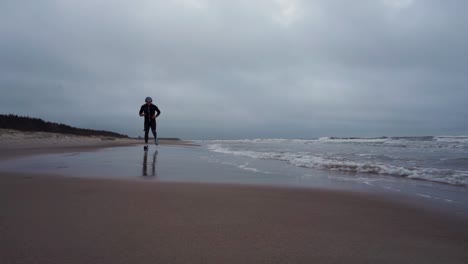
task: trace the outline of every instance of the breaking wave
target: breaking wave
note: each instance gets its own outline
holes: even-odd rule
[[[422,137],[377,137],[373,138],[351,137],[344,138],[336,137],[323,137],[318,139],[319,142],[326,143],[341,143],[373,145],[379,145],[391,147],[400,147],[431,148],[447,148],[452,149],[456,148],[461,149],[468,148],[468,136],[426,136]]]
[[[452,149],[468,149],[468,136],[424,136],[422,137],[324,137],[313,139],[250,139],[228,140],[215,140],[203,141],[201,142],[227,144],[225,143],[234,144],[248,144],[252,143],[257,144],[294,143],[303,144],[344,144],[363,145],[408,148],[406,147],[421,148],[432,148],[439,149],[443,148]]]
[[[257,159],[267,159],[284,161],[299,167],[338,171],[387,175],[417,179],[448,184],[457,185],[468,186],[468,171],[446,169],[414,167],[405,167],[369,162],[360,162],[352,161],[337,157],[332,157],[325,155],[312,155],[308,153],[276,152],[262,152],[247,150],[235,150],[225,147],[218,143],[211,142],[215,144],[208,144],[207,147],[210,151]],[[319,139],[322,140],[335,140],[333,139]],[[372,140],[384,140],[382,139],[369,139]]]

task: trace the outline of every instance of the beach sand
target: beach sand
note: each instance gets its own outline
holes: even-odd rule
[[[468,219],[392,201],[382,196],[360,193],[311,189],[209,184],[170,183],[77,178],[48,175],[23,174],[0,172],[0,263],[258,263],[468,263]],[[54,148],[36,147],[37,153],[50,153]],[[75,150],[81,146],[62,147],[63,152],[71,148]],[[8,156],[4,148],[0,157]]]
[[[194,184],[151,183],[9,174],[0,174],[0,234],[0,263],[468,263],[468,225],[460,219],[453,219],[427,211],[389,202],[381,198],[361,194],[315,190],[224,185]]]
[[[100,148],[137,145],[143,145],[145,141],[128,138],[119,138],[95,136],[81,136],[44,132],[26,132],[8,129],[0,129],[0,160],[9,159],[39,154],[45,154],[84,151],[91,151]],[[197,146],[189,141],[178,140],[160,140],[159,143],[163,145]]]

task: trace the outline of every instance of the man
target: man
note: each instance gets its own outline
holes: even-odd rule
[[[145,143],[144,150],[147,151],[148,149],[148,139],[149,129],[151,128],[155,141],[155,145],[158,145],[158,142],[156,128],[156,118],[162,113],[156,105],[152,104],[152,98],[150,97],[146,97],[145,101],[146,103],[140,107],[139,115],[145,118],[144,124],[145,138]]]

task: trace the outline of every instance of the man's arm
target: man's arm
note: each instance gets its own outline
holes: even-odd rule
[[[144,108],[142,105],[139,112],[140,117],[141,116],[145,116],[144,109]]]
[[[161,113],[160,109],[156,106],[155,105],[156,114],[154,118],[157,118]]]

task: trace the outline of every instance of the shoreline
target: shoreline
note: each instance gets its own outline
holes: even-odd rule
[[[155,262],[168,263],[309,263],[316,261],[323,263],[361,263],[365,262],[380,263],[462,263],[468,261],[468,226],[466,218],[456,218],[417,207],[388,200],[377,195],[339,191],[281,187],[191,183],[177,183],[161,182],[149,184],[145,182],[7,173],[0,172],[0,203],[2,210],[0,225],[3,235],[0,239],[0,260],[16,264],[20,259],[26,263],[114,263],[118,262],[149,263]]]
[[[153,182],[119,179],[76,177],[46,174],[0,172],[0,262],[13,263],[289,263],[468,263],[468,216],[449,214],[397,198],[377,193],[299,187],[219,183]],[[2,148],[0,152],[0,161],[35,154],[50,154],[60,152],[93,151],[101,148],[117,146],[115,141],[107,145],[66,145]],[[136,145],[132,142],[119,142],[125,145]]]
[[[14,159],[33,155],[48,154],[54,154],[70,152],[93,151],[104,148],[144,145],[143,140],[128,138],[116,138],[93,136],[78,136],[67,134],[62,134],[46,132],[26,132],[8,129],[0,129],[0,161]],[[159,140],[160,145],[189,146],[199,146],[189,141],[179,140]]]
[[[45,147],[37,144],[32,147],[18,146],[0,149],[0,162],[7,164],[11,161],[18,168],[29,165],[14,160],[31,156],[38,157],[37,161],[42,162],[39,158],[43,155],[69,153],[87,153],[88,161],[88,166],[74,172],[61,165],[48,165],[50,169],[41,169],[46,167],[36,167],[37,171],[32,167],[25,170],[4,168],[1,172],[22,173],[49,174],[72,178],[76,177],[88,179],[120,180],[133,182],[143,180],[141,176],[149,176],[144,182],[186,183],[193,184],[221,184],[260,187],[284,188],[317,190],[327,190],[364,193],[381,196],[398,203],[404,203],[442,213],[465,217],[468,217],[468,210],[465,199],[461,199],[460,195],[454,191],[453,195],[437,191],[434,195],[426,196],[425,187],[404,192],[395,192],[391,193],[381,187],[373,188],[368,188],[353,184],[348,184],[344,181],[324,181],[316,183],[302,185],[295,185],[294,181],[279,183],[274,181],[256,181],[254,176],[252,181],[247,177],[240,180],[234,180],[234,177],[244,177],[241,171],[233,174],[231,170],[225,171],[219,166],[214,169],[206,170],[204,166],[212,166],[208,164],[200,164],[194,163],[192,158],[187,159],[188,155],[192,155],[198,153],[196,148],[192,150],[192,146],[199,146],[187,141],[163,143],[162,146],[173,146],[190,147],[186,149],[172,149],[169,155],[165,152],[165,161],[157,166],[151,165],[154,160],[153,154],[149,154],[149,158],[143,158],[143,165],[140,165],[142,161],[136,161],[142,169],[128,170],[116,163],[117,169],[113,171],[108,169],[100,169],[100,165],[96,161],[102,158],[102,153],[93,153],[101,149],[137,146],[142,142],[102,142],[98,144],[91,142],[82,142],[78,145],[59,144]],[[174,160],[182,161],[188,164],[183,166],[178,165],[177,168],[168,169],[175,166]],[[324,173],[319,177],[327,177],[323,171],[318,171],[314,173]],[[150,175],[140,175],[141,171]],[[126,162],[129,160],[122,160],[119,162]],[[155,169],[157,174],[154,178]],[[47,162],[47,158],[43,161]],[[419,181],[425,183],[427,181]]]
[[[326,186],[327,184],[320,186],[285,185],[274,183],[258,183],[210,181],[205,178],[201,181],[198,177],[203,174],[187,167],[190,173],[198,173],[191,181],[189,177],[180,181],[181,178],[160,180],[160,179],[149,181],[145,179],[145,182],[165,183],[186,184],[241,186],[279,188],[314,190],[337,191],[366,194],[378,196],[395,203],[406,204],[432,211],[439,213],[448,214],[459,217],[468,217],[468,212],[466,207],[459,207],[456,205],[462,203],[450,201],[452,206],[445,206],[441,203],[429,202],[421,198],[421,194],[418,200],[414,195],[407,193],[391,193],[380,190],[372,189],[366,189],[350,186],[336,188],[334,185]],[[17,159],[35,155],[39,157],[43,155],[82,152],[94,152],[102,149],[118,147],[127,147],[140,145],[142,143],[137,141],[123,142],[112,141],[108,142],[103,141],[98,144],[91,142],[75,144],[65,144],[63,143],[55,145],[37,145],[27,147],[19,145],[6,149],[0,147],[0,162],[8,162]],[[63,174],[59,172],[46,171],[38,172],[20,170],[16,171],[8,169],[0,172],[1,173],[20,173],[40,176],[55,175],[59,177],[91,179],[113,180],[131,182],[137,182],[142,180],[140,176],[125,178],[119,173],[120,177],[115,177],[115,173],[105,173],[101,175],[89,174],[85,172],[80,172],[69,174]],[[200,146],[187,141],[178,141],[174,142],[164,142],[159,145],[168,146],[174,146],[187,147]],[[219,171],[215,172],[224,175],[223,171]],[[177,158],[173,154],[171,159]]]

